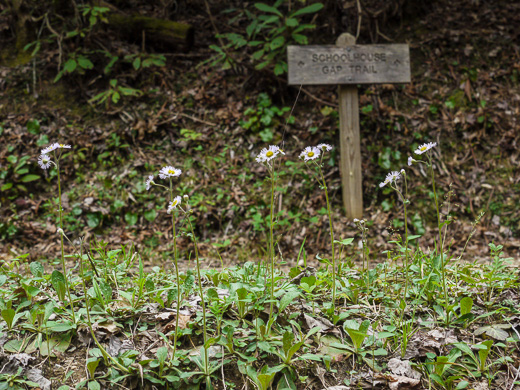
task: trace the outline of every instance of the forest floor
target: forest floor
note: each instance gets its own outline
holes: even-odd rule
[[[197,387],[209,378],[218,389],[240,388],[248,383],[262,389],[275,382],[279,388],[321,389],[340,384],[354,388],[417,389],[421,388],[518,389],[520,322],[518,271],[520,255],[520,4],[500,0],[499,4],[466,0],[458,2],[438,1],[419,17],[402,17],[383,32],[392,42],[410,44],[412,84],[359,87],[364,216],[368,230],[365,243],[354,220],[345,217],[342,207],[339,165],[337,100],[335,87],[286,87],[285,80],[265,71],[252,71],[246,56],[237,72],[200,63],[214,55],[208,45],[217,43],[214,28],[204,11],[183,14],[185,22],[198,26],[195,45],[187,52],[166,54],[167,65],[136,81],[144,95],[99,107],[85,102],[97,93],[73,77],[54,84],[56,52],[20,67],[0,67],[0,258],[4,264],[0,287],[13,300],[1,302],[4,321],[0,343],[6,353],[38,355],[33,382],[60,384],[97,388],[118,382],[127,388]],[[210,339],[207,345],[212,367],[204,366],[201,304],[197,289],[194,253],[190,235],[178,237],[184,310],[176,317],[172,262],[171,216],[166,213],[169,194],[154,187],[147,192],[144,180],[168,164],[183,170],[176,192],[190,195],[205,281]],[[65,234],[76,243],[80,237],[90,245],[92,270],[84,278],[76,256],[67,258],[78,322],[73,318],[70,304],[53,307],[39,300],[43,293],[55,302],[68,302],[63,283],[52,271],[61,268],[56,173],[41,170],[36,163],[41,149],[54,141],[73,145],[61,164]],[[266,256],[269,191],[266,169],[254,160],[259,151],[268,144],[283,145],[286,155],[280,161],[276,200],[277,221],[275,236],[280,270],[275,311],[269,309],[269,268],[257,267]],[[435,246],[437,220],[428,172],[419,165],[407,167],[407,158],[419,144],[438,142],[433,150],[437,188],[443,201],[442,218],[450,221],[446,240],[451,259],[457,259],[471,236],[462,258],[447,269],[449,287],[443,286]],[[323,167],[331,199],[334,234],[337,241],[354,238],[353,245],[344,246],[334,288],[326,259],[332,258],[325,195],[297,157],[304,147],[323,142],[335,147]],[[391,190],[378,187],[389,171],[407,168],[410,204],[408,208],[410,234],[416,236],[413,258],[404,260],[396,246],[404,232],[402,203]],[[245,124],[268,111],[284,111],[267,126]],[[318,29],[313,44],[331,44],[337,38]],[[172,329],[179,329],[179,360],[172,359]],[[87,293],[91,297],[93,330],[85,326]],[[117,357],[117,364],[93,344],[95,339]],[[1,354],[0,360],[17,368],[28,365]],[[9,324],[11,305],[24,315]],[[363,244],[368,248],[369,270],[364,269]],[[455,299],[451,308],[443,304],[444,293]],[[337,287],[337,306],[331,307],[331,291]],[[19,303],[41,304],[39,313]],[[229,27],[219,19],[216,26],[222,33]],[[398,260],[391,266],[383,262],[393,256]],[[286,124],[289,110],[296,120]],[[303,255],[307,265],[295,267]],[[82,282],[93,285],[85,292]]]
[[[190,52],[167,55],[171,64],[155,73],[143,88],[147,97],[105,110],[82,103],[88,94],[82,85],[51,84],[52,66],[38,69],[34,86],[32,67],[2,68],[0,111],[3,115],[0,160],[4,170],[3,185],[10,183],[15,186],[1,193],[0,256],[5,259],[27,252],[32,260],[59,253],[53,200],[56,196],[56,182],[50,179],[24,183],[17,171],[22,157],[30,173],[41,174],[36,163],[40,148],[59,139],[73,144],[79,153],[63,165],[65,230],[88,239],[98,237],[112,244],[136,245],[140,252],[151,258],[170,251],[164,197],[144,190],[143,184],[148,175],[170,163],[184,170],[181,192],[192,194],[201,213],[196,217],[205,259],[217,259],[216,246],[227,264],[243,261],[262,248],[267,236],[262,220],[266,215],[265,172],[253,158],[266,144],[283,142],[288,154],[281,169],[278,238],[284,257],[292,260],[305,239],[309,259],[329,251],[323,192],[307,179],[304,164],[292,164],[305,146],[325,142],[338,146],[338,124],[335,87],[305,87],[296,101],[298,88],[281,86],[283,81],[261,72],[237,74],[198,64],[212,55],[208,45],[214,41],[211,24],[198,14],[186,21],[203,26]],[[518,150],[520,101],[517,4],[478,6],[468,1],[433,6],[427,14],[413,20],[401,20],[402,27],[392,32],[393,41],[410,43],[412,83],[402,87],[395,84],[360,88],[360,100],[364,217],[369,223],[369,244],[375,257],[388,247],[389,235],[403,233],[402,206],[393,192],[378,189],[388,171],[401,169],[417,143],[438,142],[438,187],[442,194],[455,191],[450,213],[454,218],[447,235],[454,248],[462,248],[479,213],[486,212],[466,250],[468,258],[486,259],[488,242],[502,243],[507,254],[518,258],[520,247],[520,212],[517,206],[520,192],[520,154]],[[435,213],[428,196],[425,172],[415,165],[409,178],[412,234],[422,234],[421,246],[433,248]],[[336,148],[326,169],[338,238],[356,237],[355,225],[343,215],[338,164],[339,152]],[[240,122],[262,115],[262,107],[294,107],[295,123],[287,125],[275,116],[269,128],[273,140],[263,143],[260,126],[244,129]],[[347,254],[359,259],[359,251]],[[271,95],[281,87],[285,92]]]

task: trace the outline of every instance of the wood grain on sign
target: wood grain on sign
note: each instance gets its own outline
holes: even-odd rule
[[[288,46],[288,85],[364,84],[385,83],[409,83],[411,79],[410,69],[409,46],[405,44],[389,44],[387,45],[355,45],[340,47],[332,45],[312,46]]]

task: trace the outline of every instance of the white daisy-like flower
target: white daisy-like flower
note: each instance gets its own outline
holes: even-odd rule
[[[379,184],[380,188],[382,188],[388,184],[395,182],[400,178],[401,172],[395,171],[391,171],[393,172],[388,173],[385,179],[382,183]]]
[[[409,156],[408,159],[408,166],[411,166],[412,164],[412,163],[416,162],[415,158],[414,160],[412,156]]]
[[[401,169],[400,174],[404,174],[403,175],[405,174],[405,170],[403,169]]]
[[[262,149],[258,156],[256,157],[256,161],[260,163],[268,162],[276,157],[280,154],[285,155],[285,154],[282,149],[281,149],[277,146],[271,145],[267,148]]]
[[[299,157],[304,159],[305,162],[317,159],[320,155],[321,151],[318,147],[308,146],[301,153]]]
[[[317,145],[317,149],[318,147],[321,151],[326,152],[330,151],[334,148],[331,145],[323,143]]]
[[[50,157],[46,154],[41,154],[38,159],[38,163],[42,169],[46,170],[47,169],[51,166],[52,163]]]
[[[47,154],[57,149],[70,149],[71,147],[71,145],[65,144],[53,143],[46,148],[42,149],[41,153],[43,154]]]
[[[353,222],[356,223],[360,222],[359,221],[359,219],[355,218],[354,218]]]
[[[169,177],[177,177],[183,172],[179,169],[175,168],[171,166],[166,166],[161,169],[159,173],[159,177],[162,179],[165,179]]]
[[[424,153],[426,152],[437,145],[437,143],[435,142],[430,142],[432,143],[427,143],[422,145],[418,147],[418,149],[414,151],[414,153],[419,155]]]
[[[180,196],[176,196],[173,201],[170,202],[168,207],[167,211],[168,215],[170,213],[180,205],[181,203],[182,198]]]
[[[146,190],[149,190],[151,188],[152,184],[155,184],[153,178],[154,180],[154,175],[149,175],[148,179],[146,181]]]

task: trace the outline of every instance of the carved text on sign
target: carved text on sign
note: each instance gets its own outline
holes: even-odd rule
[[[288,46],[288,76],[290,85],[351,84],[386,83],[405,83],[410,82],[409,49],[408,45],[400,44],[393,44],[389,45],[354,45],[346,47],[341,47],[329,45],[319,46]]]

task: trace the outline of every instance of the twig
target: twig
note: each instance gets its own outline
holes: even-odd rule
[[[335,103],[329,102],[321,99],[312,94],[308,91],[302,88],[301,91],[303,92],[312,99],[318,102],[335,108],[339,108],[339,105]]]
[[[157,122],[157,126],[165,124],[177,119],[177,116],[182,116],[192,120],[196,122],[199,122],[207,125],[215,127],[219,125],[211,122],[210,122],[182,113],[177,113],[172,117],[158,123]]]
[[[225,353],[224,350],[224,346],[221,346],[222,350],[222,362],[221,367],[222,381],[224,389],[225,390],[227,390],[226,381],[225,383],[224,366],[224,357]]]
[[[360,34],[361,25],[362,21],[362,12],[360,0],[356,0],[357,5],[358,17],[358,22],[356,36],[356,40],[359,38]]]

